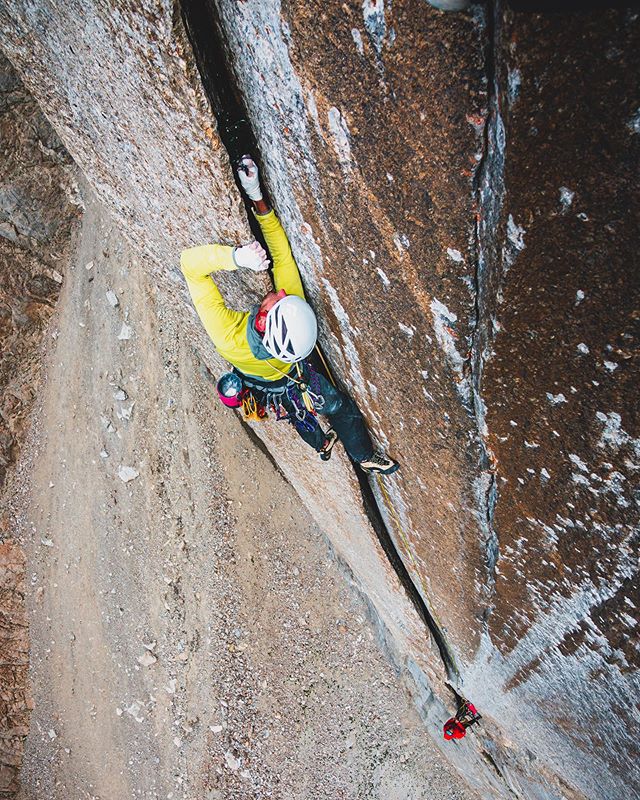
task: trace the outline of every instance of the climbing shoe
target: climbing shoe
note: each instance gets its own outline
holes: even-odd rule
[[[326,461],[330,459],[333,447],[336,442],[338,438],[337,433],[333,429],[329,429],[325,435],[325,442],[322,449],[319,451],[321,460]]]
[[[392,473],[398,470],[399,466],[396,462],[379,452],[375,452],[369,459],[359,463],[358,465],[365,473],[375,473],[387,475]]]

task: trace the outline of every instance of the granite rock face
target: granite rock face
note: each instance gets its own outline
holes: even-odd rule
[[[62,272],[69,245],[72,223],[78,212],[71,160],[35,102],[25,90],[11,65],[0,55],[0,138],[4,155],[0,168],[0,337],[2,344],[0,359],[0,489],[3,484],[7,466],[14,461],[36,389],[39,364],[38,345],[57,298],[63,277]]]
[[[263,4],[257,9],[222,2],[221,11],[232,61],[259,143],[269,185],[292,241],[316,306],[323,311],[324,343],[337,374],[365,411],[378,440],[400,459],[404,468],[389,485],[394,504],[403,510],[403,527],[410,546],[405,558],[425,599],[441,619],[461,657],[478,647],[485,581],[473,479],[480,450],[470,414],[472,399],[466,362],[473,334],[474,290],[475,171],[482,152],[481,128],[487,104],[482,46],[482,26],[471,17],[444,15],[416,2],[389,7],[379,2],[327,8],[325,3],[292,3],[281,17],[279,4]],[[396,530],[398,548],[407,548]]]
[[[638,167],[637,17],[620,12],[544,17],[493,9],[491,19],[443,16],[410,3],[352,5],[333,10],[307,3],[245,11],[223,0],[221,13],[238,82],[244,89],[273,191],[325,313],[330,354],[342,380],[358,398],[380,438],[403,463],[401,475],[389,483],[404,529],[397,543],[455,653],[462,687],[502,729],[505,741],[514,737],[557,777],[539,792],[613,796],[622,779],[638,781],[630,715],[621,730],[612,712],[621,698],[629,716],[637,689],[636,609],[638,498],[637,464],[638,404],[631,386],[637,383],[637,203],[631,198]],[[509,747],[487,745],[488,752],[515,787],[534,793],[532,775],[514,778]],[[584,710],[583,690],[595,678],[592,709]],[[588,719],[590,745],[573,721]],[[276,51],[275,68],[268,69],[266,57]],[[279,30],[282,47],[268,46]],[[390,513],[389,529],[400,531]]]
[[[40,384],[41,344],[60,291],[72,239],[72,233],[80,211],[73,163],[36,103],[24,87],[14,69],[0,53],[0,138],[3,154],[0,169],[0,505],[0,699],[0,797],[12,798],[18,786],[24,739],[28,731],[32,702],[28,685],[29,652],[28,621],[25,603],[25,558],[21,546],[12,540],[12,531],[4,514],[12,488],[8,479],[25,437],[33,402]]]
[[[546,745],[565,764],[564,779],[592,796],[615,797],[627,780],[637,788],[639,748],[632,733],[633,707],[638,698],[638,559],[640,420],[636,391],[639,376],[640,290],[636,267],[640,208],[635,187],[640,161],[640,137],[637,131],[640,29],[637,14],[611,11],[587,14],[550,16],[505,13],[497,18],[496,105],[506,142],[502,175],[502,198],[498,224],[485,244],[493,256],[483,288],[484,368],[480,393],[486,406],[486,440],[495,476],[497,499],[489,521],[499,550],[485,644],[467,681],[474,691],[488,696],[498,689],[544,719]],[[490,661],[502,661],[500,684],[487,682],[486,664]]]
[[[29,650],[28,621],[24,602],[25,590],[25,561],[22,548],[10,542],[5,542],[0,545],[0,607],[2,611],[0,618],[0,651],[2,658],[0,675],[0,798],[12,798],[19,785],[19,776],[24,738],[28,733],[30,712],[33,706],[28,687]]]
[[[323,474],[288,434],[270,425],[258,432],[329,535],[375,609],[392,655],[414,682],[416,698],[437,737],[449,697],[444,675],[479,707],[485,722],[477,736],[445,751],[488,796],[614,798],[623,786],[640,790],[629,717],[638,689],[637,619],[638,431],[638,283],[633,270],[638,225],[633,183],[639,167],[638,17],[624,12],[540,16],[493,8],[486,13],[444,14],[417,0],[328,3],[266,0],[258,4],[220,0],[215,4],[225,54],[255,136],[267,186],[290,239],[320,320],[322,344],[339,381],[357,398],[378,441],[403,463],[400,474],[372,488],[391,536],[438,629],[447,657],[444,669],[361,513],[358,485],[339,459]],[[5,49],[88,179],[119,216],[135,244],[155,257],[165,297],[183,299],[174,279],[179,249],[186,244],[246,239],[248,232],[184,34],[179,9],[170,3],[118,4],[118,9],[22,1],[3,11]],[[198,345],[209,364],[220,366],[200,333]],[[202,32],[204,43],[221,50],[213,28]]]

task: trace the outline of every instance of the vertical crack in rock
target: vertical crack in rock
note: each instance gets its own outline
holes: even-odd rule
[[[505,131],[500,109],[500,95],[498,83],[498,66],[500,38],[501,4],[498,0],[488,5],[483,22],[485,39],[485,68],[487,83],[487,104],[483,138],[483,155],[474,178],[474,190],[476,203],[475,249],[476,253],[475,282],[475,317],[471,353],[466,367],[469,372],[480,448],[480,474],[474,484],[479,522],[484,540],[487,575],[487,606],[484,613],[485,621],[491,612],[491,600],[495,587],[495,569],[499,554],[499,540],[493,523],[497,492],[494,455],[489,447],[485,405],[481,395],[483,367],[490,354],[492,344],[497,328],[493,304],[496,298],[499,278],[497,241],[504,197]]]
[[[217,11],[212,0],[181,0],[182,17],[191,43],[204,86],[218,124],[218,133],[233,162],[245,153],[256,151],[256,144],[241,96],[225,57],[225,48]]]
[[[228,61],[228,47],[215,5],[211,0],[181,0],[181,12],[203,83],[217,121],[220,138],[233,164],[244,152],[250,152],[259,158],[257,145],[242,97],[242,91],[237,85]],[[453,654],[444,634],[407,570],[390,532],[378,507],[375,496],[365,476],[358,471],[363,507],[380,544],[400,582],[434,640],[452,688],[459,684],[460,678]],[[254,233],[259,233],[252,214],[247,214]]]
[[[213,0],[181,0],[180,6],[183,23],[192,46],[196,63],[217,124],[219,137],[229,156],[232,166],[246,153],[257,155],[258,149],[242,97],[226,58],[226,47],[218,14]],[[259,225],[250,211],[250,201],[240,192],[246,207],[249,225],[255,238],[265,245]],[[234,168],[231,172],[240,191],[240,185]]]
[[[413,581],[394,542],[391,534],[382,516],[378,503],[366,476],[361,471],[356,470],[360,486],[364,509],[371,525],[375,532],[379,542],[396,574],[420,617],[429,631],[436,645],[454,694],[458,697],[455,687],[460,684],[460,676],[452,650],[449,645],[444,632],[435,619],[420,591]]]

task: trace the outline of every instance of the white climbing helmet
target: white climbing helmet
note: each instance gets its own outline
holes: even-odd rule
[[[269,311],[267,315],[263,344],[267,351],[274,357],[286,363],[293,363],[302,359],[309,355],[314,348],[317,338],[317,323],[315,315],[308,303],[296,295],[289,295],[278,301]]]

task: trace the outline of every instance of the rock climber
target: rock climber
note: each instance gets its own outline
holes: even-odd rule
[[[337,438],[341,440],[348,454],[365,472],[389,474],[398,469],[398,464],[374,448],[362,415],[354,401],[313,368],[308,359],[317,342],[317,321],[311,306],[306,302],[300,275],[286,235],[275,213],[263,196],[257,166],[249,155],[239,161],[238,175],[244,191],[252,202],[253,210],[273,260],[273,280],[275,288],[248,312],[235,311],[227,307],[211,275],[217,271],[244,268],[259,272],[269,269],[268,255],[258,241],[236,247],[217,244],[202,245],[184,250],[181,255],[181,266],[196,310],[207,332],[220,354],[234,366],[234,373],[242,380],[242,384],[268,405],[284,408],[303,439],[318,452],[323,460],[328,460]],[[319,425],[297,425],[296,385],[303,381],[313,389],[314,405],[317,412],[327,417],[331,427],[325,433]]]

